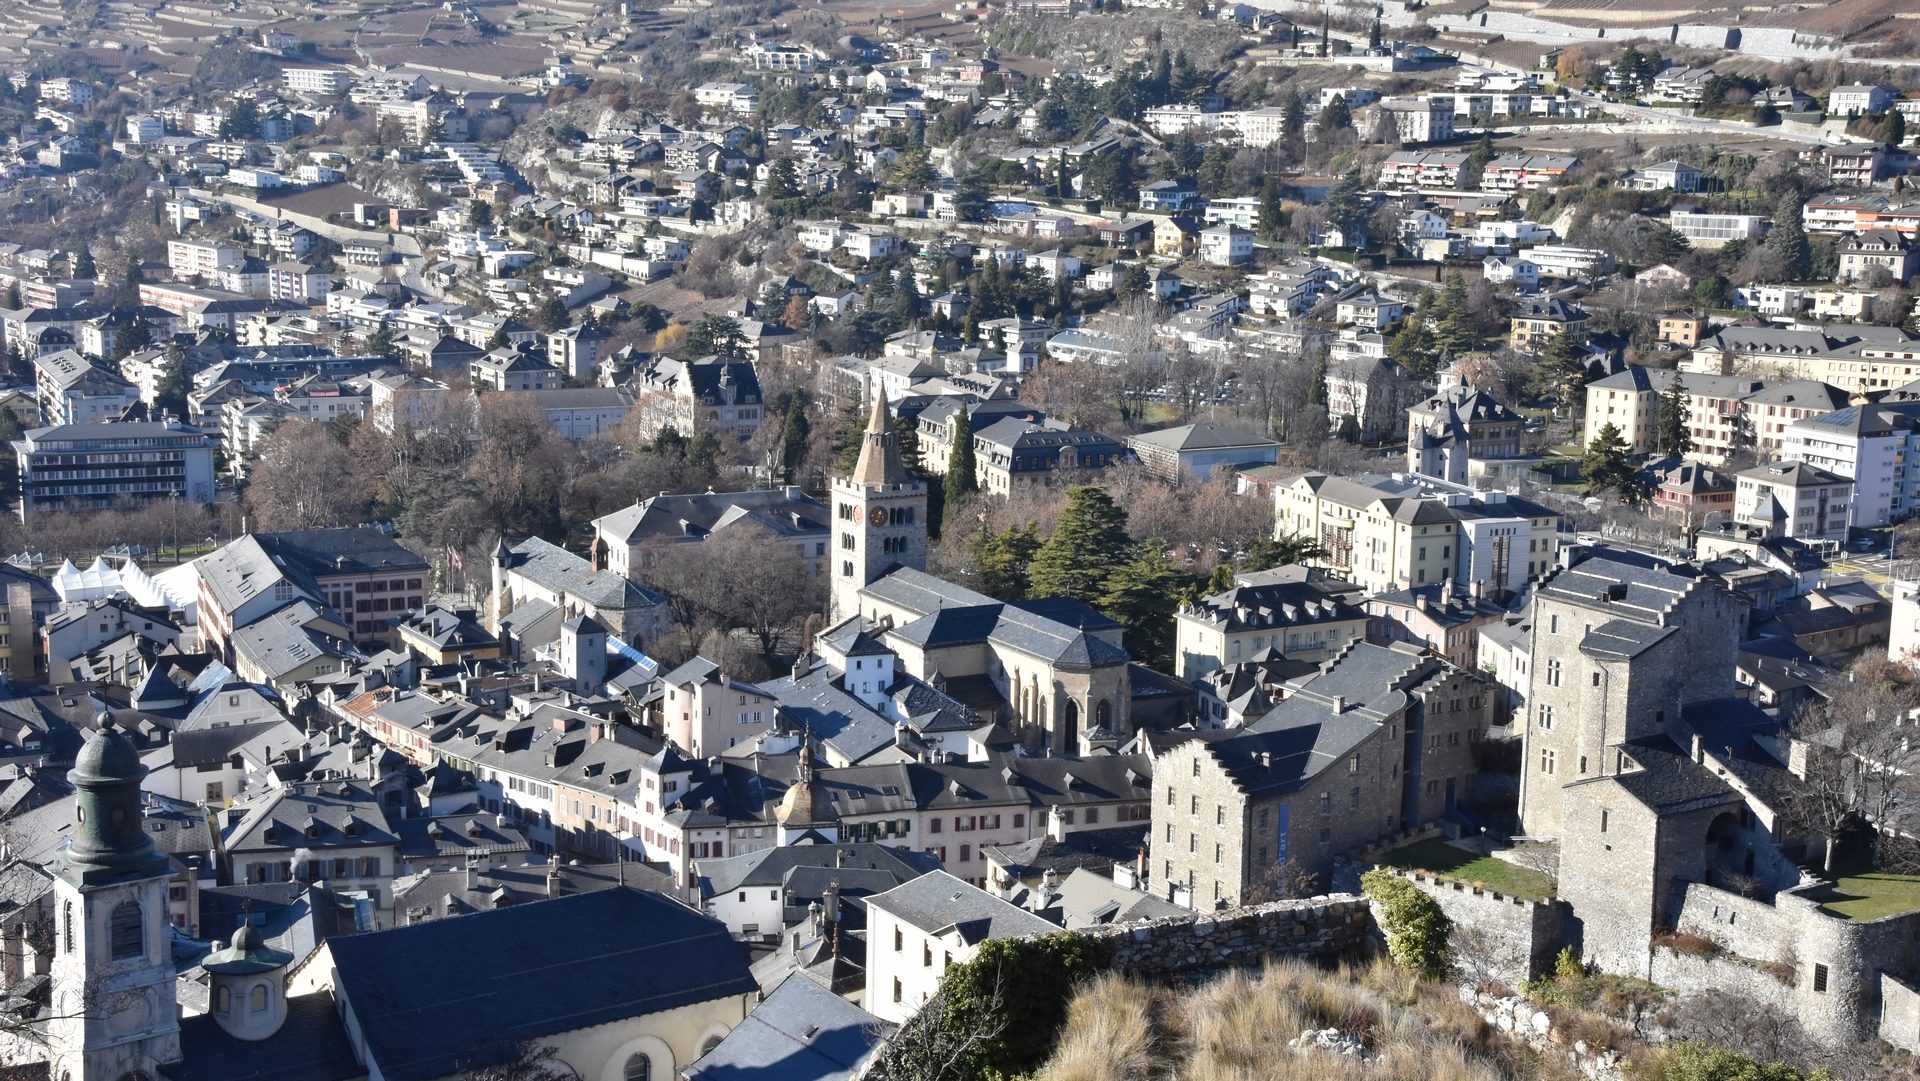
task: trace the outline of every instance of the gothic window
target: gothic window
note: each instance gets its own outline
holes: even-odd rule
[[[651,1059],[644,1053],[635,1053],[628,1058],[623,1071],[623,1081],[652,1081]]]
[[[143,915],[140,906],[137,902],[129,900],[116,905],[111,914],[109,931],[111,960],[137,959],[145,953]]]

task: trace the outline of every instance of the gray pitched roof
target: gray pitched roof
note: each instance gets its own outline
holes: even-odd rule
[[[756,992],[743,955],[724,925],[655,893],[616,888],[330,941],[337,989],[362,1033],[371,1062],[388,1081],[423,1081],[504,1060],[519,1042]]]
[[[509,549],[509,562],[513,572],[548,589],[578,598],[582,603],[598,608],[617,611],[653,606],[663,602],[660,596],[610,570],[595,570],[587,559],[536,537],[531,537]]]
[[[749,1076],[757,1081],[843,1081],[854,1073],[893,1027],[845,1000],[802,973],[789,976],[711,1051],[681,1072],[688,1081],[731,1081]]]
[[[966,942],[1047,933],[1057,929],[1055,925],[959,879],[944,870],[934,871],[867,900],[869,911],[881,910],[927,933],[941,935],[957,930]]]

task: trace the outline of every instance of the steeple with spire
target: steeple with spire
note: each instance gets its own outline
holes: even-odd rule
[[[894,426],[884,391],[875,387],[873,406],[857,463],[850,479],[860,484],[877,487],[902,484],[908,480],[900,450],[898,433]]]
[[[868,388],[874,401],[858,459],[850,476],[833,480],[834,536],[828,557],[832,575],[830,621],[837,623],[859,613],[859,590],[900,566],[924,570],[927,542],[927,491],[925,483],[908,475],[900,447],[900,439],[883,389],[877,385]]]

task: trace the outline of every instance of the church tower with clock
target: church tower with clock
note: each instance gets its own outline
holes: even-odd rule
[[[69,844],[52,861],[54,906],[51,1016],[46,1031],[53,1081],[145,1081],[157,1076],[157,1066],[181,1060],[167,889],[173,868],[148,835],[142,812],[141,782],[147,773],[135,745],[104,716],[77,756],[69,777],[75,787],[76,819]]]
[[[839,623],[859,612],[859,590],[898,567],[926,568],[928,486],[907,473],[884,392],[875,386],[873,408],[855,469],[849,476],[832,481],[833,532],[828,563],[831,576],[830,623]]]

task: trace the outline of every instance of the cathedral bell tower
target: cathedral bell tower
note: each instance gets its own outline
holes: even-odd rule
[[[78,755],[69,776],[76,788],[76,820],[70,842],[53,860],[55,912],[51,1015],[47,1028],[52,1081],[110,1081],[157,1076],[157,1065],[181,1059],[166,887],[173,870],[146,832],[141,803],[141,783],[147,773],[135,745],[104,716]]]
[[[829,623],[839,623],[859,612],[858,593],[864,587],[900,566],[924,570],[927,544],[927,485],[907,475],[884,391],[876,385],[872,412],[855,469],[850,476],[832,481],[833,531],[828,564],[832,574]]]

